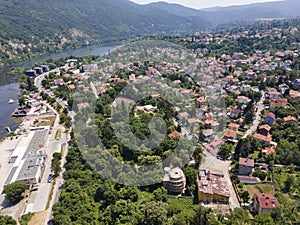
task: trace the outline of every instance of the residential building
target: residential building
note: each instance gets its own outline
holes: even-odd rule
[[[259,132],[260,134],[265,136],[269,136],[269,134],[271,127],[267,124],[263,124],[265,125],[261,125],[259,128]]]
[[[252,172],[252,171],[254,167],[254,161],[253,159],[245,158],[240,157],[239,160],[239,175],[244,175],[248,176],[253,173]]]
[[[288,116],[283,118],[284,122],[297,121],[295,117],[291,116]]]
[[[261,152],[268,155],[276,152],[277,151],[273,148],[265,147],[267,148],[262,149]]]
[[[247,104],[252,100],[248,98],[249,97],[243,96],[238,96],[237,98],[237,102],[241,104]]]
[[[206,169],[199,169],[198,176],[197,184],[198,188],[198,198],[199,202],[212,203],[220,203],[227,204],[229,203],[230,195],[229,188],[223,173],[220,171],[216,171],[208,168]]]
[[[181,133],[176,131],[174,131],[167,136],[171,139],[178,137],[182,136],[181,135]]]
[[[254,210],[256,213],[260,213],[264,212],[269,213],[271,210],[279,205],[277,198],[271,194],[257,193],[256,193],[253,198],[253,206]]]
[[[271,125],[275,122],[275,118],[276,118],[274,113],[267,113],[264,119],[264,124],[267,124]]]
[[[163,180],[163,186],[167,189],[170,194],[175,194],[177,195],[183,193],[185,189],[186,183],[186,178],[183,172],[180,168],[176,167],[175,168],[165,167],[164,170],[165,174]]]
[[[269,145],[272,141],[272,137],[270,136],[266,136],[259,134],[255,133],[257,134],[254,134],[254,138],[261,141],[265,143],[269,143]]]
[[[286,107],[286,106],[288,102],[289,101],[285,98],[279,98],[275,99],[271,99],[269,100],[270,108],[277,108]]]
[[[235,119],[236,119],[240,116],[241,112],[241,110],[237,109],[232,109],[230,112],[230,118]]]
[[[238,133],[234,130],[226,129],[228,130],[225,130],[223,139],[224,138],[226,140],[231,140],[235,139],[235,138],[237,134]]]

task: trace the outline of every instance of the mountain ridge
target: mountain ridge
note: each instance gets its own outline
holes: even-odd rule
[[[13,60],[21,60],[27,57],[85,45],[113,41],[127,40],[131,38],[140,37],[148,35],[180,35],[217,27],[218,25],[260,18],[279,18],[300,15],[297,9],[300,8],[300,1],[294,0],[287,0],[280,2],[276,2],[219,8],[212,9],[207,11],[193,9],[178,5],[161,2],[144,5],[139,5],[127,0],[54,0],[50,1],[42,0],[0,0],[0,66],[6,65]]]

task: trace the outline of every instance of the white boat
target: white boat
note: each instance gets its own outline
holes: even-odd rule
[[[10,98],[8,103],[11,104],[15,102],[15,100],[11,99]]]

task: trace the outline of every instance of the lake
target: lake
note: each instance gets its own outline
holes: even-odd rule
[[[18,120],[13,119],[11,116],[12,112],[18,107],[17,102],[12,104],[8,104],[8,100],[12,99],[16,100],[18,96],[19,91],[18,87],[18,83],[13,83],[7,84],[0,85],[0,139],[4,137],[7,133],[5,127],[10,127],[13,131],[19,126]],[[16,67],[22,67],[31,68],[34,63],[44,62],[49,59],[59,59],[64,57],[73,56],[78,57],[82,56],[93,55],[100,56],[105,54],[119,46],[120,45],[114,45],[108,46],[100,45],[102,46],[96,45],[98,46],[89,46],[76,49],[72,49],[61,52],[44,55],[33,59],[24,61],[13,66]],[[0,74],[0,76],[4,76],[6,74]]]

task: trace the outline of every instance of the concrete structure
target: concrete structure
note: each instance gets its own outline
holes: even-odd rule
[[[253,173],[252,172],[252,171],[254,167],[254,161],[253,159],[245,158],[240,157],[239,160],[239,175],[244,175],[248,176]]]
[[[186,178],[183,172],[180,168],[176,167],[174,168],[166,167],[164,168],[165,174],[163,180],[163,186],[167,189],[170,194],[180,194],[184,192],[186,184]]]
[[[256,184],[261,183],[261,181],[258,177],[248,176],[238,176],[238,178],[240,182],[240,183],[249,184]]]
[[[278,206],[279,204],[276,198],[272,194],[256,193],[253,198],[253,207],[255,212],[259,213],[264,212],[268,213],[274,208]]]
[[[222,203],[227,204],[229,203],[230,193],[228,185],[224,176],[223,172],[211,169],[199,169],[197,185],[198,187],[198,198],[199,202],[212,203]]]

